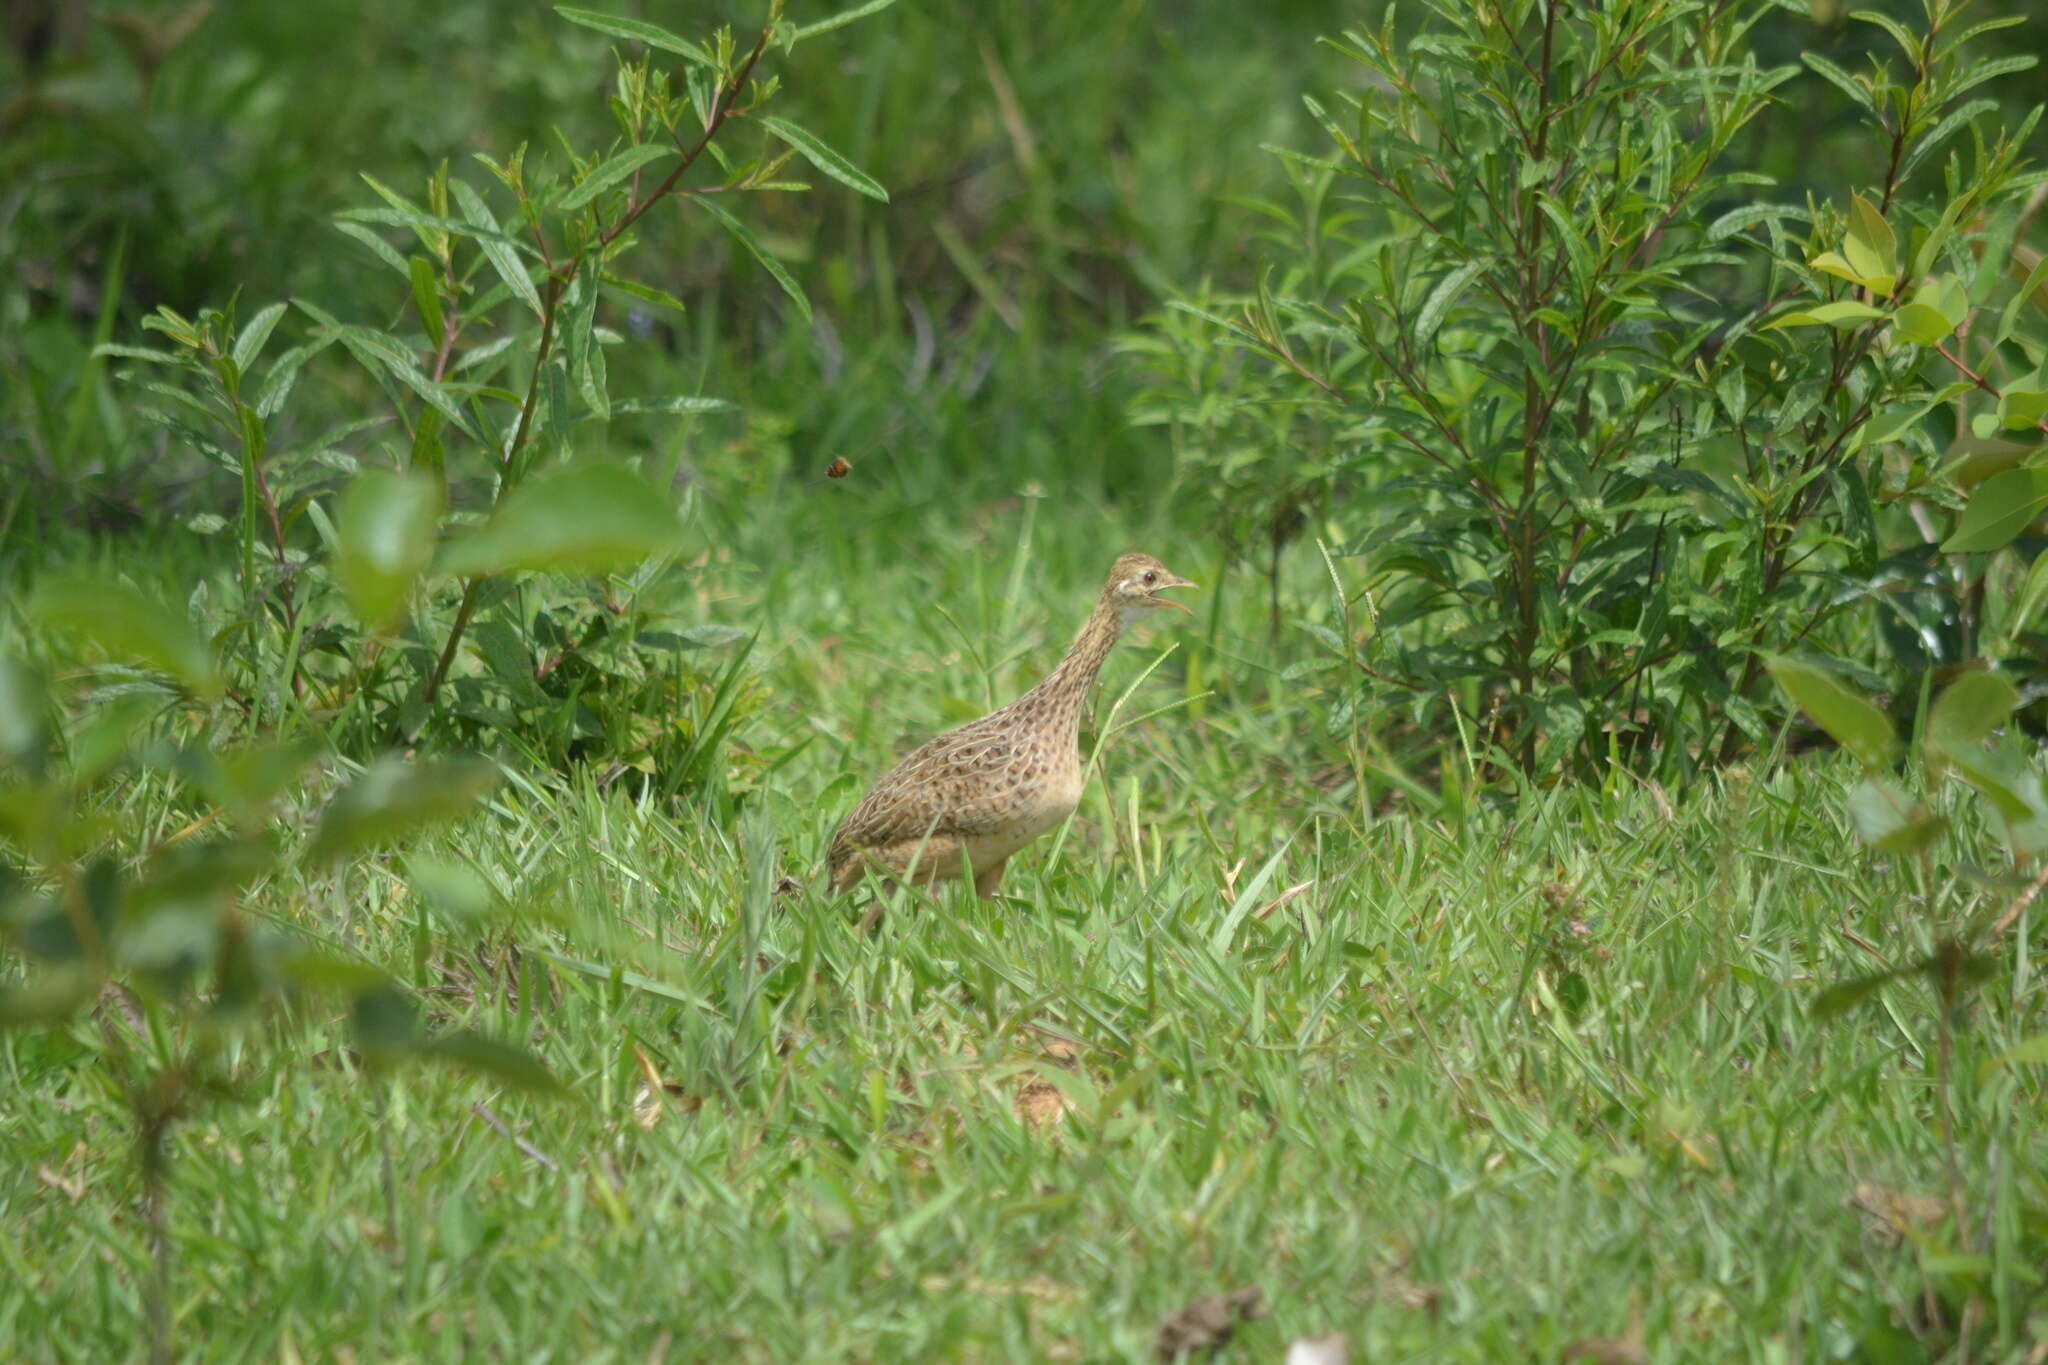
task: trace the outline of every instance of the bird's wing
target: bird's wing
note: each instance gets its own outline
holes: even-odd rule
[[[834,848],[850,846],[878,847],[926,837],[973,836],[986,833],[1001,823],[1000,775],[1019,755],[1012,740],[968,726],[925,743],[882,778],[842,822],[833,840]]]

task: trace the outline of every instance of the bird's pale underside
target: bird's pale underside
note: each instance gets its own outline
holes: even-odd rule
[[[1059,823],[1077,806],[1084,781],[1077,736],[1084,702],[1102,664],[1125,626],[1153,608],[1187,608],[1158,594],[1162,589],[1194,586],[1149,555],[1130,553],[1117,559],[1095,607],[1063,659],[1045,679],[1013,703],[924,743],[882,778],[841,821],[826,855],[833,890],[844,892],[872,870],[920,883],[971,875],[978,895],[993,897],[1008,858]]]

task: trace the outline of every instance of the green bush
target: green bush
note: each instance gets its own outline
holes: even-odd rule
[[[604,305],[681,313],[680,301],[620,273],[646,214],[671,200],[723,230],[754,260],[797,318],[812,316],[806,292],[729,203],[808,189],[807,172],[886,202],[887,191],[815,135],[769,111],[780,85],[768,65],[800,43],[887,7],[877,2],[802,27],[783,20],[778,3],[749,43],[722,28],[701,43],[641,21],[562,6],[563,18],[624,44],[611,101],[614,138],[590,153],[477,155],[507,207],[444,163],[413,198],[366,177],[380,203],[343,212],[337,226],[397,276],[382,325],[348,320],[304,298],[267,305],[240,321],[232,304],[188,318],[164,306],[142,323],[166,348],[104,343],[95,356],[130,363],[171,437],[238,476],[240,507],[211,525],[233,541],[235,574],[224,600],[199,603],[228,651],[232,694],[260,727],[313,721],[346,750],[361,753],[429,729],[457,743],[510,742],[544,763],[591,759],[662,774],[670,790],[716,786],[718,751],[746,699],[738,660],[712,671],[689,667],[686,652],[731,642],[745,632],[693,619],[680,607],[675,557],[693,547],[668,490],[621,464],[577,460],[584,433],[634,413],[686,418],[731,404],[692,394],[615,399],[605,352],[620,341]],[[330,350],[354,361],[364,415],[338,434],[294,421],[291,405],[313,360]]]
[[[1870,621],[1931,588],[1938,611],[1965,612],[1931,560],[1988,549],[1972,511],[1944,541],[1975,448],[1944,446],[1943,422],[1986,436],[2036,427],[2032,379],[2044,345],[2024,233],[2043,177],[2021,161],[2036,115],[2004,129],[1985,83],[2034,64],[2031,55],[1985,60],[1984,40],[2021,19],[1967,23],[1962,3],[1928,0],[1919,30],[1877,14],[1857,15],[1898,45],[1860,74],[1810,52],[1805,64],[1857,111],[1875,148],[1868,185],[1839,203],[1772,201],[1751,144],[1777,142],[1795,68],[1762,66],[1750,47],[1755,28],[1780,19],[1773,4],[1576,6],[1526,1],[1427,5],[1413,33],[1388,20],[1333,44],[1360,69],[1360,90],[1308,103],[1335,148],[1325,159],[1286,153],[1301,169],[1301,209],[1271,208],[1294,242],[1255,297],[1183,304],[1145,342],[1157,380],[1140,417],[1172,425],[1188,484],[1250,489],[1230,507],[1282,527],[1288,506],[1333,489],[1326,525],[1367,578],[1348,594],[1366,637],[1332,641],[1368,701],[1452,730],[1435,708],[1453,706],[1488,768],[1589,772],[1610,761],[1681,777],[1768,737],[1757,703],[1766,653],[1796,646],[1834,651],[1874,681],[1888,665],[1925,666],[1922,655],[1869,656]],[[2007,463],[2032,458],[2032,441],[1998,446]],[[1217,345],[1255,362],[1219,368]]]

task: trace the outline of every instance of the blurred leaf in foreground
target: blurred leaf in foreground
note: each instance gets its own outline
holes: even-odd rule
[[[338,551],[335,573],[358,618],[373,631],[388,633],[399,621],[407,595],[432,559],[443,500],[440,484],[422,474],[372,470],[358,477],[341,498],[337,513]]]
[[[429,825],[453,821],[468,813],[497,780],[496,766],[479,759],[462,759],[420,764],[389,758],[376,764],[333,798],[323,815],[307,855],[313,863],[324,863],[369,845],[380,844]]]
[[[1882,768],[1889,762],[1897,739],[1890,722],[1882,711],[1815,666],[1787,657],[1772,657],[1766,662],[1769,672],[1787,694],[1818,726],[1868,768]]]
[[[671,500],[641,476],[617,464],[587,464],[536,477],[512,492],[484,527],[448,548],[438,568],[446,574],[469,576],[514,571],[607,572],[680,549],[682,528]]]
[[[69,577],[44,583],[31,600],[30,614],[43,624],[73,633],[112,655],[140,660],[170,675],[196,695],[211,700],[221,695],[222,681],[212,651],[183,614],[122,583]]]

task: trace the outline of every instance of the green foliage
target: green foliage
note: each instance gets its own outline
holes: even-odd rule
[[[149,735],[157,702],[133,694],[104,708],[85,708],[73,726],[50,725],[60,709],[23,662],[0,654],[0,935],[0,943],[28,967],[26,979],[0,986],[0,1029],[43,1029],[83,1046],[122,1087],[154,1232],[150,1319],[154,1358],[169,1358],[171,1241],[164,1224],[170,1130],[233,1088],[228,1078],[250,1051],[281,1040],[271,1028],[289,1007],[337,995],[355,1021],[365,1064],[378,1073],[409,1058],[441,1059],[532,1090],[560,1090],[545,1066],[528,1052],[464,1032],[438,1034],[419,1025],[411,1000],[387,974],[356,959],[309,947],[304,936],[245,911],[251,888],[285,869],[294,858],[271,815],[274,802],[303,780],[313,754],[305,745],[260,745],[217,751],[201,726],[172,725],[170,736]],[[324,864],[467,814],[496,771],[473,765],[417,765],[392,761],[374,768],[333,795],[303,856],[308,865]],[[216,675],[195,665],[191,648],[163,649],[165,630],[129,609],[126,590],[103,584],[97,596],[116,608],[96,620],[93,644],[178,672],[196,690]],[[97,813],[122,787],[151,772],[168,781],[195,817],[175,834],[136,848]],[[45,616],[74,615],[88,588],[82,583],[43,597]],[[98,1028],[73,1022],[96,1004]],[[297,1052],[277,1047],[274,1065],[288,1066]]]
[[[1334,145],[1327,159],[1296,155],[1302,209],[1272,212],[1296,237],[1285,262],[1253,298],[1192,306],[1145,345],[1164,381],[1140,419],[1173,423],[1190,482],[1251,486],[1257,515],[1275,517],[1306,489],[1335,489],[1326,524],[1364,568],[1370,639],[1336,642],[1371,701],[1422,716],[1445,701],[1463,711],[1490,768],[1589,773],[1611,760],[1682,777],[1766,737],[1755,703],[1767,652],[1850,642],[1853,606],[1884,617],[1905,670],[1928,661],[1904,636],[1937,639],[1976,604],[1882,596],[1935,558],[1929,510],[1959,503],[1957,456],[1930,443],[1935,416],[2012,431],[2031,413],[2031,387],[1998,388],[1949,339],[2034,358],[2048,335],[2019,329],[2031,286],[2012,288],[2041,177],[2021,166],[2036,116],[2001,131],[1980,86],[2033,60],[1982,63],[1973,44],[2019,19],[1964,24],[1962,4],[1928,0],[1918,34],[1881,15],[1856,17],[1898,38],[1902,51],[1853,76],[1815,53],[1807,64],[1848,98],[1882,152],[1883,175],[1842,212],[1757,198],[1772,181],[1746,160],[1796,70],[1760,64],[1751,44],[1771,5],[1578,7],[1528,0],[1508,5],[1425,5],[1415,32],[1387,20],[1333,44],[1362,71],[1364,91],[1306,103]],[[1980,550],[2026,521],[1967,508],[1951,551]],[[1261,362],[1216,367],[1212,347]]]
[[[1996,1255],[1961,1272],[1970,1247],[1980,1245],[1974,1194],[1958,1153],[1958,1115],[1977,1111],[2001,1068],[2034,1056],[2024,1041],[1972,1068],[1957,1066],[1958,1031],[1971,1028],[1970,1009],[1995,984],[2010,991],[2015,971],[2006,938],[2048,882],[2048,872],[2033,874],[2032,867],[2048,850],[2048,784],[2033,747],[2007,731],[2021,695],[2007,678],[1986,671],[1965,672],[1931,700],[1913,752],[1908,786],[1892,768],[1898,744],[1891,723],[1877,707],[1808,662],[1773,657],[1767,668],[1788,697],[1861,765],[1864,777],[1847,795],[1847,810],[1857,835],[1910,883],[1900,901],[1921,907],[1899,942],[1880,954],[1895,964],[1835,981],[1815,997],[1811,1009],[1819,1020],[1831,1020],[1913,981],[1925,985],[1935,1002],[1935,1090],[1953,1224],[1951,1238],[1927,1246],[1929,1257],[1957,1267],[1941,1277],[1939,1293],[1966,1315],[2007,1315],[2026,1310],[2005,1299],[2011,1292],[2037,1304],[2042,1286],[2038,1276],[2016,1291]],[[1975,791],[2004,847],[2007,875],[1978,873],[1967,831],[1977,827],[1942,792],[1950,776]],[[1961,900],[1943,892],[1974,880],[2013,894],[2009,900]]]
[[[382,205],[345,211],[338,225],[392,269],[403,305],[390,328],[345,321],[302,297],[295,310],[310,325],[294,343],[288,307],[272,303],[240,325],[232,306],[187,318],[166,306],[144,321],[171,349],[104,344],[102,358],[171,370],[172,383],[143,381],[166,402],[156,416],[172,431],[239,475],[237,592],[215,624],[231,637],[238,697],[258,723],[275,723],[313,687],[335,700],[334,735],[362,752],[394,733],[476,739],[476,705],[444,706],[445,688],[465,682],[464,647],[488,631],[487,668],[521,703],[545,699],[544,681],[570,653],[618,639],[639,681],[665,674],[661,687],[628,689],[627,709],[672,715],[700,685],[717,709],[718,677],[683,678],[632,633],[549,630],[550,614],[576,616],[579,597],[621,611],[607,591],[526,584],[538,575],[606,575],[676,555],[688,545],[670,496],[623,464],[575,461],[578,426],[633,412],[695,413],[724,405],[691,395],[615,401],[608,377],[600,298],[664,299],[619,273],[639,220],[666,199],[700,210],[746,245],[805,317],[810,309],[800,286],[724,201],[803,188],[780,178],[794,154],[862,193],[886,200],[883,189],[815,134],[763,112],[779,89],[762,62],[806,37],[774,7],[750,47],[722,29],[700,45],[641,22],[564,8],[563,18],[652,48],[622,54],[615,84],[613,142],[557,163],[519,148],[502,160],[477,157],[512,203],[509,214],[444,163],[415,199],[364,176]],[[293,439],[292,403],[307,365],[329,348],[347,354],[380,394],[388,437],[351,482],[337,489],[328,436]],[[554,718],[578,711],[586,697],[557,691],[548,706],[500,708],[492,720],[532,717],[500,738],[562,761],[570,754]],[[715,142],[750,121],[764,132],[758,152],[726,153]],[[630,759],[647,744],[607,735],[606,757]],[[701,159],[718,173],[709,184],[684,183]],[[664,53],[685,59],[675,74],[654,59]],[[307,549],[308,526],[324,556]]]

